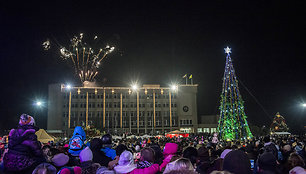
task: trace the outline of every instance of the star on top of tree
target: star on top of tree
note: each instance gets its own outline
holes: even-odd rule
[[[230,48],[227,46],[228,47],[224,48],[225,53],[227,54],[231,53],[231,48]]]

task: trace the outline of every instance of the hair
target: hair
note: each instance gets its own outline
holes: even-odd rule
[[[288,161],[292,168],[296,167],[297,166],[304,167],[305,164],[303,160],[298,154],[294,152],[295,153],[291,153],[288,159]]]
[[[174,166],[174,170],[192,170],[194,169],[192,164],[189,159],[185,158],[181,158],[177,160],[176,159]]]
[[[141,152],[141,157],[143,161],[154,162],[155,153],[153,149],[148,147],[146,147],[142,149]]]
[[[187,147],[183,152],[183,156],[184,158],[188,158],[193,165],[197,162],[198,154],[198,152],[196,148],[192,147]]]
[[[271,142],[270,141],[270,136],[265,136],[263,140],[265,143]]]
[[[32,174],[56,174],[57,172],[56,168],[52,165],[48,163],[41,163],[41,164],[37,166],[34,170]]]
[[[118,145],[115,149],[117,157],[118,155],[119,157],[122,153],[123,152],[126,150],[128,150],[127,146],[123,144]]]

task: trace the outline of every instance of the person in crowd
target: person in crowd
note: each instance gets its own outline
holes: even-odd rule
[[[247,154],[240,150],[233,150],[227,154],[224,159],[223,164],[223,170],[225,170],[231,172],[235,174],[251,174],[251,166],[250,161],[248,158]]]
[[[82,127],[80,126],[76,126],[78,127],[75,127],[72,138],[69,141],[69,148],[68,152],[74,157],[79,156],[79,154],[84,148],[85,150],[86,144],[86,134]]]
[[[154,144],[152,144],[151,143],[150,148],[154,150],[154,157],[155,155],[154,163],[157,164],[161,165],[163,160],[163,155],[162,151],[160,147],[157,143],[154,142]]]
[[[194,167],[193,166],[189,159],[185,158],[181,158],[177,159],[177,160],[167,164],[166,168],[164,172],[166,174],[167,174],[174,171],[194,171]]]
[[[35,126],[35,119],[31,116],[26,114],[22,114],[19,121],[19,125],[16,129],[12,129],[9,134],[8,152],[5,155],[3,161],[5,173],[14,172],[25,173],[32,173],[33,169],[40,163],[44,162],[44,159],[41,148],[41,143],[37,139],[35,132],[39,130],[39,128]]]
[[[264,153],[260,155],[257,162],[258,167],[257,172],[258,170],[258,174],[277,174],[277,160],[275,156],[272,153],[268,152],[264,152]],[[254,170],[256,170],[255,168]]]
[[[124,151],[120,156],[118,162],[118,163],[114,168],[116,174],[126,174],[132,172],[135,168],[136,170],[137,166],[134,162],[133,155],[130,151]]]
[[[111,158],[113,160],[114,160],[116,156],[116,152],[113,148],[112,150],[112,136],[109,134],[105,134],[107,135],[103,135],[102,138],[102,147],[101,151],[103,151],[106,155],[107,156]]]
[[[271,140],[270,136],[265,136],[264,139],[264,143],[263,152],[269,152],[273,154],[277,160],[278,158],[278,150],[276,146]]]
[[[51,162],[52,157],[51,153],[50,149],[51,151],[51,146],[49,145],[45,145],[45,147],[44,145],[42,149],[43,155],[44,157],[46,162]]]
[[[40,164],[36,167],[32,173],[33,174],[55,174],[57,173],[57,169],[52,165],[48,163],[42,163]]]
[[[164,158],[163,162],[160,166],[160,171],[162,171],[171,160],[171,159],[176,153],[178,149],[178,144],[174,143],[166,143],[164,149],[164,153],[163,151]]]
[[[306,174],[306,170],[304,169],[305,165],[305,163],[301,157],[296,153],[291,153],[288,160],[291,170],[290,169],[289,174]]]
[[[95,163],[99,163],[102,167],[103,166],[107,167],[109,162],[112,160],[109,156],[108,158],[102,150],[101,152],[102,144],[102,140],[99,138],[95,138],[91,140],[90,144],[90,148],[93,154],[93,160],[91,160]]]
[[[102,166],[98,163],[93,163],[92,158],[93,160],[93,154],[89,147],[87,147],[81,151],[79,155],[81,165],[82,173],[83,174],[95,174],[98,168]]]
[[[187,147],[183,152],[183,157],[189,159],[195,169],[197,167],[196,164],[198,160],[198,152],[196,148],[192,147]]]
[[[203,146],[198,149],[198,154],[199,160],[197,165],[196,170],[198,173],[207,173],[208,169],[211,167],[211,163],[208,149],[204,146]]]

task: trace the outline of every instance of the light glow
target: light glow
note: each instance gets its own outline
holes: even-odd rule
[[[134,91],[138,89],[138,87],[135,83],[134,85],[133,83],[132,88]]]
[[[231,48],[230,48],[227,46],[228,47],[224,48],[225,53],[227,54],[231,53]]]

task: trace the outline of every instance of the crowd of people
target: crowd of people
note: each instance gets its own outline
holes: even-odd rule
[[[209,137],[198,135],[191,136],[187,138],[156,138],[152,137],[148,138],[136,138],[113,140],[110,134],[101,135],[101,137],[97,138],[86,137],[85,131],[79,126],[75,128],[72,136],[69,140],[67,144],[43,144],[38,141],[35,133],[38,129],[35,125],[35,121],[32,116],[26,114],[22,114],[17,128],[10,130],[7,146],[1,146],[0,172],[10,174],[18,173],[27,174],[140,174],[156,174],[160,173],[171,174],[253,174],[305,174],[305,162],[306,158],[305,141],[304,136],[276,136],[254,137],[250,140],[236,141],[218,141],[215,136],[212,141]]]

